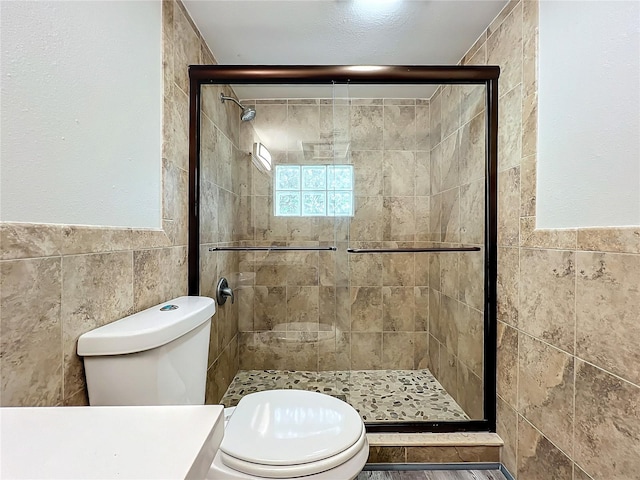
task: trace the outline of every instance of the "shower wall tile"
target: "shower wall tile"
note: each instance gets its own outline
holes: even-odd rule
[[[384,224],[383,239],[389,241],[413,241],[415,237],[416,222],[415,213],[415,201],[414,197],[383,197],[383,218]]]
[[[383,328],[383,323],[382,290],[378,287],[351,287],[351,298],[350,302],[351,306],[351,313],[350,311],[351,323],[350,328],[352,332],[382,332]]]
[[[462,252],[458,254],[459,264],[459,285],[458,298],[460,301],[473,308],[480,311],[484,311],[484,251],[476,252]]]
[[[417,102],[416,109],[416,150],[421,151],[428,151],[431,149],[430,128],[430,105],[428,100],[423,104]]]
[[[498,133],[498,150],[500,153],[499,170],[502,171],[519,165],[522,157],[522,93],[521,86],[517,85],[502,96],[499,100],[499,117],[498,121],[501,126]]]
[[[414,151],[385,151],[384,154],[383,168],[384,174],[384,183],[383,192],[385,196],[413,196],[415,192],[416,163]]]
[[[520,170],[521,183],[520,184],[520,217],[526,217],[535,215],[536,203],[536,176],[537,172],[536,165],[537,164],[535,155],[533,155],[522,159]]]
[[[416,107],[413,105],[387,105],[385,100],[383,123],[384,121],[384,133],[383,138],[385,150],[401,150],[414,151],[416,148]]]
[[[384,107],[380,106],[362,106],[356,105],[351,108],[350,113],[350,119],[351,147],[354,150],[382,150],[384,138]]]
[[[59,255],[62,247],[62,225],[57,225],[4,222],[0,226],[0,243],[3,247],[0,251],[0,260],[6,260],[23,258],[44,257]]]
[[[513,328],[501,322],[498,322],[497,337],[498,360],[497,389],[498,395],[504,399],[511,408],[517,409],[518,363],[518,332]]]
[[[414,342],[414,359],[412,369],[431,369],[429,354],[429,334],[426,332],[416,332],[413,334]]]
[[[415,258],[416,254],[408,253],[399,254],[395,253],[389,254],[381,254],[383,266],[383,285],[388,286],[412,286],[416,284],[415,277]],[[387,245],[390,248],[398,248],[398,244]]]
[[[414,314],[415,310],[414,287],[382,287],[383,313],[383,332],[393,331],[414,332]]]
[[[173,16],[173,38],[172,40],[174,52],[173,67],[174,77],[173,82],[184,92],[189,92],[189,86],[188,69],[189,65],[197,64],[201,64],[201,53],[200,40],[196,29],[192,27],[191,19],[179,8],[174,7]]]
[[[514,327],[518,327],[519,311],[519,295],[520,265],[519,261],[520,251],[518,247],[503,247],[498,250],[497,300],[497,319]]]
[[[528,248],[556,249],[575,250],[577,242],[577,229],[536,229],[536,217],[520,217],[520,246]]]
[[[381,196],[383,193],[383,180],[384,176],[383,167],[383,151],[351,151],[351,158],[354,169],[354,194],[357,196]]]
[[[519,239],[519,209],[511,208],[512,205],[519,205],[520,199],[520,167],[515,167],[505,171],[501,171],[498,175],[498,245],[503,246],[514,246],[518,245]]]
[[[596,228],[582,228],[577,231],[577,246],[578,250],[596,251],[626,253],[640,253],[640,227],[618,227],[610,229]]]
[[[482,379],[471,371],[460,359],[458,365],[458,379],[457,384],[458,388],[457,395],[457,400],[464,411],[472,419],[484,419],[483,398],[483,386]]]
[[[414,348],[415,338],[413,332],[383,332],[383,346],[382,369],[403,369],[408,370],[414,368]]]
[[[484,321],[484,317],[483,313],[465,305],[459,305],[458,328],[458,356],[461,362],[476,376],[481,378],[483,374],[483,361]]]
[[[441,142],[442,138],[442,88],[438,86],[438,88],[430,100],[430,131],[431,147],[432,149]]]
[[[353,255],[349,258],[350,280],[351,286],[369,286],[382,285],[383,264],[381,256],[377,255]]]
[[[508,92],[522,81],[522,1],[512,11],[494,32],[491,33],[487,40],[487,64],[492,65],[500,65],[501,69],[500,82],[500,89],[504,92]]]
[[[383,241],[384,231],[383,199],[379,196],[361,197],[355,196],[355,213],[351,220],[350,229],[350,239],[353,241]]]
[[[458,243],[460,240],[460,188],[456,187],[442,193],[441,214],[441,236],[442,242],[451,243]]]
[[[517,472],[516,454],[517,436],[517,428],[518,416],[517,412],[510,407],[505,401],[498,397],[497,402],[497,434],[503,439],[504,443],[501,453],[501,461],[510,472]]]
[[[353,332],[351,335],[351,369],[357,370],[378,369],[382,369],[382,333],[364,332]]]
[[[416,195],[415,200],[415,235],[414,237],[416,242],[433,241],[434,235],[431,231],[431,218],[430,197],[426,196],[422,197]]]
[[[430,189],[432,196],[442,192],[442,144],[438,143],[430,152]]]
[[[440,187],[443,191],[460,186],[459,171],[459,132],[457,129],[455,132],[444,138],[441,144],[440,169]]]
[[[459,135],[459,172],[460,182],[463,184],[469,183],[475,180],[484,180],[485,174],[485,122],[486,120],[484,115],[477,115],[470,121],[462,125]]]
[[[417,151],[416,154],[415,177],[415,192],[416,196],[429,196],[431,193],[431,186],[430,171],[431,169],[430,150],[424,151]]]
[[[442,134],[442,139],[443,141],[453,133],[458,130],[460,123],[460,106],[461,100],[460,96],[461,92],[460,87],[456,85],[446,85],[442,87],[441,102]]]
[[[480,245],[484,243],[484,210],[485,189],[484,180],[478,180],[460,187],[460,242],[467,244],[473,244]]]
[[[286,128],[288,140],[287,150],[291,151],[300,150],[300,141],[303,145],[306,143],[317,143],[320,139],[320,113],[319,106],[313,105],[293,105],[289,104],[287,108],[287,121]]]

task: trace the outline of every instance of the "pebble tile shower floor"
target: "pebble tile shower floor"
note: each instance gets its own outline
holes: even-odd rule
[[[276,389],[300,389],[320,392],[334,396],[351,404],[366,422],[430,421],[465,420],[469,419],[462,409],[437,381],[430,370],[374,370],[350,371],[326,371],[320,372],[276,370],[254,370],[238,371],[221,401],[227,407],[235,406],[244,395],[260,391]]]

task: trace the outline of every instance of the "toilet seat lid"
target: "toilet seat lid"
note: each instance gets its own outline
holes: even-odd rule
[[[277,466],[292,465],[315,462],[337,455],[355,444],[362,437],[363,423],[357,411],[347,403],[325,394],[298,390],[272,390],[250,394],[242,398],[228,423],[220,449],[229,456],[256,464]]]

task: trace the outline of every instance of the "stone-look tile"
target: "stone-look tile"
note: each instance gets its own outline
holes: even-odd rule
[[[302,330],[305,331],[313,327],[307,324],[314,324],[316,330],[319,319],[319,287],[291,287],[286,288],[287,316],[288,329]]]
[[[256,172],[258,171],[253,165],[251,161],[251,156],[247,151],[241,150],[233,146],[231,170],[231,189],[234,194],[241,196],[247,196],[251,194],[252,182],[252,172]]]
[[[497,319],[514,327],[518,327],[519,309],[519,294],[520,266],[519,259],[520,253],[519,248],[503,247],[498,249],[497,301]]]
[[[337,370],[346,370],[350,369],[351,363],[351,338],[349,333],[342,332],[334,339],[320,342],[318,348],[318,371]]]
[[[445,85],[442,87],[441,102],[442,130],[442,139],[443,141],[459,128],[460,118],[461,88],[457,85]]]
[[[413,287],[415,310],[414,315],[414,332],[429,332],[429,295],[430,289],[427,287]]]
[[[185,92],[189,92],[188,66],[201,63],[201,57],[200,42],[197,34],[192,26],[188,17],[180,8],[174,8],[173,17],[174,22],[173,27],[174,61],[174,83]]]
[[[458,358],[446,348],[443,345],[440,349],[440,370],[438,379],[447,392],[458,402],[457,394],[458,378]]]
[[[252,122],[258,136],[268,147],[271,152],[283,152],[287,150],[288,140],[287,105],[277,104],[260,104],[259,109],[259,113]]]
[[[592,480],[594,479],[587,474],[576,464],[574,464],[574,473],[573,480]]]
[[[582,358],[635,383],[640,385],[640,354],[636,340],[640,335],[640,291],[638,284],[640,277],[640,255],[634,255],[603,253],[579,252],[576,254],[577,270],[576,299],[576,354]]]
[[[460,302],[446,295],[440,295],[439,306],[439,312],[436,316],[435,312],[432,319],[432,334],[452,353],[457,354],[458,348],[458,337],[459,339],[458,325],[460,312],[459,311],[462,306]]]
[[[576,373],[576,406],[575,445],[574,460],[582,466],[593,478],[622,479],[640,479],[640,388],[613,376],[587,363],[577,360]]]
[[[433,234],[431,231],[431,220],[430,197],[424,196],[417,196],[415,199],[415,233],[414,237],[416,241],[433,241]]]
[[[174,163],[180,168],[186,171],[188,167],[189,138],[188,134],[189,116],[189,99],[186,93],[178,88],[172,88],[169,96],[164,96],[163,113],[163,135],[162,158],[165,158]]]
[[[206,181],[202,181],[200,191],[200,243],[206,244],[218,242],[218,214],[219,210],[218,199],[218,188],[214,185]]]
[[[499,101],[499,122],[498,141],[499,161],[498,167],[500,171],[506,170],[520,165],[522,154],[522,92],[520,84],[503,95]]]
[[[416,105],[416,150],[428,151],[431,149],[430,128],[430,107],[428,103],[421,105]]]
[[[469,418],[479,420],[484,418],[483,401],[483,383],[481,378],[475,374],[460,361],[458,363],[458,371],[457,400]]]
[[[502,92],[507,92],[522,82],[522,5],[518,5],[507,17],[494,32],[491,33],[487,40],[487,64],[492,65],[499,65],[501,69],[500,82],[500,88]]]
[[[501,461],[512,474],[516,474],[517,470],[516,458],[517,438],[517,425],[518,417],[517,412],[510,407],[505,401],[498,397],[497,400],[497,433],[504,442],[501,454]]]
[[[569,251],[520,249],[520,307],[518,324],[520,329],[555,346],[573,354],[574,348],[575,301],[575,282],[576,278],[575,263],[575,253]]]
[[[554,480],[572,480],[572,462],[564,453],[553,445],[548,439],[543,436],[525,420],[519,416],[518,429],[518,440],[517,455],[518,461],[517,478],[529,480],[549,480],[550,474]]]
[[[429,357],[429,368],[430,370],[436,378],[440,378],[440,352],[441,344],[437,341],[435,337],[430,334],[429,337],[429,349],[428,353]]]
[[[349,259],[350,283],[353,286],[369,286],[382,285],[383,262],[380,255],[352,255]]]
[[[383,197],[383,208],[384,224],[383,239],[389,241],[413,241],[415,237],[416,222],[415,215],[415,202],[414,197]]]
[[[402,447],[370,446],[367,463],[406,463],[405,447]]]
[[[83,389],[70,396],[65,398],[63,404],[65,406],[74,406],[72,407],[81,406],[89,406],[88,392],[84,387]]]
[[[640,253],[640,227],[613,227],[611,228],[582,228],[577,230],[577,250],[597,251],[626,253]]]
[[[354,170],[354,195],[359,196],[381,196],[383,193],[383,151],[351,151],[351,159]]]
[[[275,326],[286,322],[286,287],[278,286],[256,286],[254,289],[254,328],[259,331],[271,330]]]
[[[351,220],[350,229],[350,239],[353,241],[379,241],[383,240],[385,226],[385,222],[383,204],[383,197],[376,196],[374,197],[355,197],[355,213]]]
[[[468,50],[463,57],[460,63],[461,65],[476,64],[482,65],[486,63],[486,46],[487,30],[483,31],[475,42]],[[477,61],[470,61],[475,58]]]
[[[384,105],[384,132],[383,137],[385,150],[416,150],[416,106]]]
[[[541,431],[550,440],[565,452],[572,452],[573,442],[574,361],[573,357],[524,334],[520,334],[519,340],[518,381],[518,404],[519,412]]]
[[[291,252],[287,253],[286,270],[287,286],[317,286],[319,283],[318,252]]]
[[[519,213],[520,197],[520,167],[515,167],[505,171],[501,171],[498,175],[498,246],[517,246],[519,242],[519,223],[520,217]]]
[[[484,251],[478,251],[476,252],[461,252],[459,255],[459,293],[458,297],[460,301],[478,310],[484,310]]]
[[[444,446],[440,447],[406,447],[407,457],[407,462],[428,463],[448,463],[471,462],[495,462],[499,461],[500,455],[500,447],[482,446],[473,446],[455,447]]]
[[[187,252],[186,247],[175,247],[171,248],[133,251],[133,273],[134,309],[139,311],[177,297],[187,294]]]
[[[235,223],[234,222],[232,237],[234,241],[239,241],[246,240],[253,241],[255,233],[252,220],[253,216],[252,209],[252,200],[250,196],[233,196],[234,201],[232,213]]]
[[[287,224],[286,217],[277,217],[273,215],[274,210],[273,199],[269,196],[254,196],[252,199],[253,222],[255,231],[255,239],[258,241],[268,240],[266,241],[283,241],[287,239]]]
[[[512,408],[517,409],[517,386],[518,364],[518,331],[501,322],[498,322],[497,335],[497,392]]]
[[[413,332],[383,332],[383,344],[382,369],[400,370],[412,369],[414,364],[414,343],[415,341]]]
[[[482,377],[483,373],[484,333],[484,315],[479,311],[461,304],[459,309],[458,332],[459,332],[458,345],[458,358],[478,377]]]
[[[320,115],[319,106],[315,105],[288,105],[287,111],[288,115],[287,124],[287,133],[288,141],[287,150],[294,151],[300,149],[300,142],[305,143],[317,143],[320,139]]]
[[[485,187],[483,179],[460,187],[460,242],[468,244],[484,244],[484,235],[485,207],[484,203],[485,197]]]
[[[486,87],[483,85],[463,85],[459,87],[461,90],[461,104],[460,108],[461,124],[467,123],[473,118],[483,113],[485,106],[485,93]],[[486,43],[482,43],[479,47],[477,51],[465,64],[470,65],[482,65],[486,64]]]
[[[454,243],[458,243],[460,240],[460,188],[453,188],[442,193],[441,235],[442,242]]]
[[[162,11],[162,34],[163,38],[162,43],[162,59],[163,81],[163,90],[165,94],[172,88],[174,79],[173,64],[174,53],[173,36],[174,27],[173,26],[173,12],[174,6],[173,1],[163,0],[161,9]]]
[[[383,106],[352,106],[350,113],[350,122],[351,148],[354,150],[383,150]]]
[[[62,237],[62,225],[18,223],[13,223],[3,222],[0,226],[0,260],[5,260],[22,258],[43,257],[59,255],[61,251]]]
[[[414,328],[414,313],[415,309],[414,294],[414,287],[382,287],[383,316],[383,331],[392,331],[413,332]]]
[[[429,353],[429,335],[426,331],[424,332],[416,332],[413,334],[414,344],[414,350],[413,369],[426,369],[430,368]]]
[[[351,347],[352,363],[351,368],[356,370],[369,369],[380,369],[382,364],[382,333],[364,332],[353,332],[351,335]]]
[[[444,191],[460,185],[459,174],[459,132],[457,131],[442,140],[441,146],[440,167],[440,188]]]
[[[415,193],[416,161],[413,151],[385,151],[383,160],[384,178],[383,194],[386,196],[413,196]]]
[[[442,241],[442,194],[438,194],[430,197],[430,210],[429,214],[430,228],[429,227],[431,240],[435,242],[439,242]]]
[[[380,287],[351,287],[351,332],[381,332],[383,329],[383,322],[382,291]]]
[[[287,340],[286,351],[286,362],[293,370],[310,371],[318,371],[318,348],[317,333],[313,332],[287,332],[286,336]]]
[[[81,389],[85,383],[81,359],[76,353],[77,340],[80,335],[91,330],[134,313],[134,264],[132,252],[113,253],[72,256],[62,257],[62,301],[61,305],[64,382],[64,392],[74,393]]]
[[[441,120],[442,104],[442,89],[439,88],[430,100],[430,131],[431,147],[432,149],[441,142],[442,136],[442,124]]]
[[[520,216],[524,217],[529,216],[534,216],[536,209],[536,164],[537,164],[535,156],[530,156],[522,159],[520,170]]]
[[[436,253],[432,253],[428,255],[429,273],[429,287],[434,290],[440,292],[442,291],[441,284],[441,274],[440,259],[448,254],[446,253],[442,254]]]
[[[432,149],[430,153],[430,190],[432,195],[442,192],[442,162],[442,144],[440,143]]]
[[[411,253],[392,253],[390,254],[381,254],[383,266],[383,285],[388,286],[413,286],[415,283],[415,254]],[[398,248],[397,244],[393,243],[389,248]]]
[[[536,217],[520,217],[520,243],[521,247],[532,248],[567,249],[576,250],[577,236],[577,229],[535,229]]]
[[[522,148],[521,153],[523,157],[537,154],[537,140],[538,134],[537,130],[538,126],[538,115],[537,111],[538,105],[538,98],[537,89],[527,93],[526,90],[523,90],[522,105],[522,123],[521,142]]]
[[[415,170],[415,196],[427,196],[431,194],[431,176],[430,151],[420,151],[416,152],[415,161],[416,159]]]
[[[217,166],[218,134],[218,130],[210,119],[206,115],[202,115],[200,134],[201,138],[200,143],[200,180],[216,184],[217,180]],[[163,184],[163,194],[167,186]],[[165,162],[169,160],[165,159]]]
[[[459,254],[455,252],[446,252],[441,254],[439,259],[440,267],[440,275],[441,279],[440,284],[442,293],[452,298],[458,298],[460,293],[459,274]]]
[[[0,356],[2,376],[0,402],[2,406],[54,406],[61,402],[63,397],[62,384],[62,333],[60,313],[61,309],[61,258],[41,258],[36,259],[5,261],[0,264],[0,307],[2,314],[0,321],[0,328],[2,335],[0,342]]]
[[[475,180],[485,179],[485,120],[484,115],[478,115],[470,121],[462,126],[459,133],[459,175],[461,184],[469,183]]]

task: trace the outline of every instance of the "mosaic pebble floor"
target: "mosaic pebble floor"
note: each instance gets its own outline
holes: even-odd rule
[[[334,396],[352,405],[366,422],[435,421],[468,420],[469,418],[455,401],[442,387],[429,370],[373,370],[351,371],[325,371],[321,372],[276,370],[245,370],[237,373],[220,402],[227,407],[235,406],[243,396],[255,392],[276,389],[300,389],[320,392]]]

